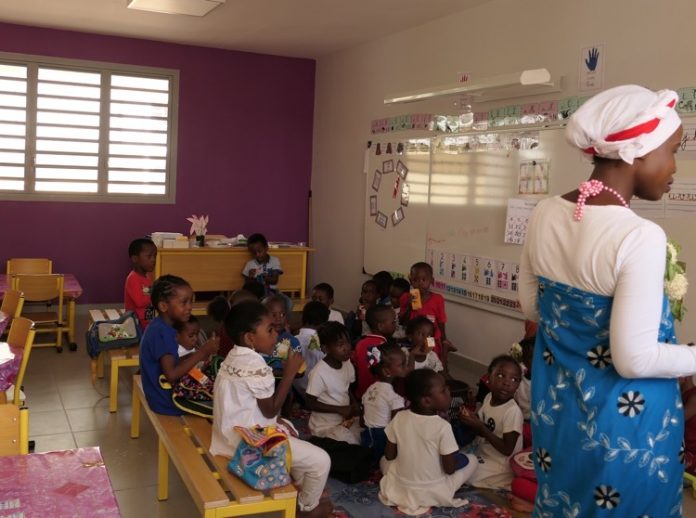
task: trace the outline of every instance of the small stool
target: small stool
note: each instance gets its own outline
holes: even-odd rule
[[[95,383],[97,378],[104,378],[104,360],[106,355],[110,360],[111,370],[109,397],[109,412],[117,412],[118,369],[122,367],[139,367],[139,345],[133,346],[108,350],[101,352],[96,359],[91,360],[92,381]],[[89,311],[89,323],[90,327],[95,321],[111,320],[115,320],[122,316],[126,311],[122,309],[94,309]]]

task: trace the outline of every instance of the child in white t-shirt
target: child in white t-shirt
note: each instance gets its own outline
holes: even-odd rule
[[[364,413],[363,417],[365,428],[361,434],[361,445],[373,449],[373,461],[377,464],[383,455],[386,442],[385,428],[397,412],[405,407],[405,400],[394,391],[393,384],[395,379],[404,378],[410,369],[407,363],[406,355],[397,344],[389,342],[381,346],[373,346],[367,351],[368,365],[378,379],[367,389],[362,398]]]
[[[276,345],[277,335],[268,309],[257,302],[241,302],[231,308],[225,320],[225,329],[235,344],[220,367],[215,383],[212,440],[210,450],[213,455],[233,456],[241,439],[233,427],[276,426],[287,434],[291,452],[291,476],[300,486],[297,502],[298,517],[309,518],[325,517],[331,514],[333,506],[329,500],[322,496],[332,462],[326,452],[308,442],[299,439],[292,425],[279,418],[278,414],[289,391],[295,375],[303,361],[300,354],[290,351],[284,365],[282,379],[277,388],[271,367],[267,365],[260,353],[270,355]]]
[[[176,322],[174,328],[177,332],[178,354],[180,358],[189,354],[198,346],[200,329],[200,324],[195,316],[191,315],[188,321],[184,322]]]
[[[268,242],[263,234],[256,233],[251,235],[248,239],[247,246],[249,251],[253,258],[247,262],[243,269],[242,274],[246,279],[257,282],[263,286],[266,296],[272,295],[278,293],[277,286],[280,276],[283,272],[280,260],[276,257],[268,254],[269,247]]]
[[[424,514],[432,506],[444,506],[461,507],[469,502],[454,497],[455,492],[470,478],[477,468],[476,456],[460,454],[450,424],[437,413],[447,411],[451,402],[450,392],[443,376],[429,369],[419,369],[408,374],[405,381],[406,395],[411,404],[409,409],[397,413],[385,430],[387,438],[385,453],[380,465],[384,475],[381,480],[379,498],[385,505],[398,506],[399,511],[409,515]]]
[[[312,301],[318,301],[326,305],[329,309],[329,321],[335,321],[344,324],[344,317],[340,312],[332,308],[334,301],[334,289],[329,283],[318,283],[312,290]]]
[[[514,395],[520,383],[522,373],[520,365],[510,355],[502,355],[493,359],[489,367],[490,377],[489,381],[490,393],[485,396],[482,406],[475,415],[462,407],[460,419],[464,425],[470,427],[478,436],[474,443],[474,453],[479,457],[479,468],[470,481],[473,486],[496,489],[509,489],[514,476],[508,458],[522,450],[523,415],[514,399]]]
[[[359,405],[349,390],[349,385],[355,381],[355,369],[350,361],[351,353],[350,337],[344,325],[336,322],[328,322],[318,328],[318,335],[325,356],[311,371],[305,397],[308,408],[312,411],[309,421],[309,429],[313,436],[324,437],[359,445],[360,429],[358,419],[360,412]]]
[[[409,355],[409,363],[412,363],[414,369],[428,368],[440,373],[444,369],[442,363],[437,355],[434,351],[435,341],[434,336],[435,328],[433,322],[427,317],[421,316],[409,321],[406,327],[407,342],[403,342],[405,345],[404,349]]]

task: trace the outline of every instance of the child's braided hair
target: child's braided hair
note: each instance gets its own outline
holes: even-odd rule
[[[181,287],[190,286],[188,282],[182,278],[172,275],[163,275],[154,281],[151,291],[151,302],[154,307],[157,308],[160,301],[168,301],[174,294],[176,290]]]

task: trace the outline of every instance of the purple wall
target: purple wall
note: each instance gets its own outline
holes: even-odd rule
[[[12,257],[51,257],[54,262],[54,272],[74,272],[85,290],[78,303],[122,301],[124,280],[129,268],[127,246],[131,239],[155,231],[188,232],[190,224],[184,219],[192,214],[210,214],[209,233],[233,235],[262,232],[273,241],[307,241],[307,197],[310,186],[312,143],[315,64],[313,60],[289,58],[13,25],[0,23],[0,51],[178,69],[180,78],[176,203],[172,205],[150,204],[114,204],[0,201],[0,213],[4,223],[0,228],[0,271],[4,271],[5,259]]]

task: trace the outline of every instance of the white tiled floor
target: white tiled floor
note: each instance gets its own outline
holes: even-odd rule
[[[30,415],[30,438],[35,441],[38,452],[89,446],[100,446],[122,514],[126,518],[150,518],[155,517],[178,518],[199,516],[198,512],[175,469],[170,465],[170,496],[167,502],[158,502],[156,496],[157,436],[145,418],[142,422],[140,439],[129,439],[130,417],[131,379],[134,369],[121,369],[119,384],[119,411],[110,415],[108,408],[108,369],[104,380],[98,380],[96,387],[91,383],[89,359],[85,352],[83,340],[86,317],[78,318],[78,352],[70,352],[65,348],[61,355],[52,349],[38,348],[33,350],[24,384]],[[696,501],[687,489],[684,499],[684,517],[696,517]],[[462,373],[462,380],[471,378]]]

